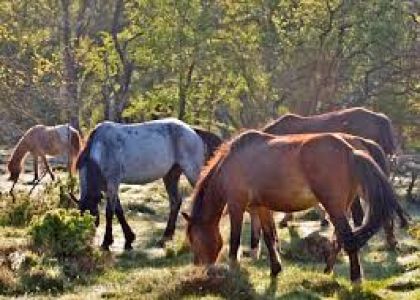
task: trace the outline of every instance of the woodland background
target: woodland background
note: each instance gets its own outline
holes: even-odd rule
[[[38,123],[53,124],[69,122],[86,132],[104,119],[126,122],[137,122],[163,117],[172,116],[217,132],[226,137],[241,128],[256,128],[288,111],[306,115],[352,106],[365,106],[389,115],[405,148],[420,148],[420,1],[374,0],[370,1],[324,0],[250,0],[246,1],[166,0],[119,0],[111,1],[89,0],[24,0],[18,1],[0,0],[0,143],[12,143],[30,126]]]

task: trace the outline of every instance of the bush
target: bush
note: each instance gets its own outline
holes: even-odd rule
[[[0,215],[0,226],[16,226],[20,227],[25,226],[29,224],[34,214],[35,208],[33,204],[28,196],[23,194],[18,194],[15,202],[7,203],[7,207],[3,209]]]
[[[420,241],[420,223],[416,223],[412,225],[411,225],[409,230],[408,231],[411,236],[418,241]]]
[[[93,240],[95,232],[94,218],[88,214],[80,215],[79,211],[75,210],[56,209],[48,212],[31,224],[29,232],[34,249],[40,253],[60,259],[85,256],[93,253]]]

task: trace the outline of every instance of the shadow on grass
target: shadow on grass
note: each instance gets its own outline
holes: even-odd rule
[[[127,252],[125,252],[117,256],[117,261],[114,267],[122,271],[125,271],[138,268],[160,268],[175,267],[184,266],[192,262],[191,256],[187,254],[173,255],[169,257],[165,256],[153,258],[151,258],[149,254],[144,251],[138,250],[134,250]]]
[[[380,280],[390,278],[390,277],[404,273],[405,269],[397,260],[398,256],[398,253],[393,251],[383,251],[377,252],[377,255],[382,257],[376,261],[372,261],[371,259],[367,257],[369,253],[366,250],[360,253],[361,266],[363,270],[364,276],[366,279],[373,280]],[[348,278],[349,274],[349,266],[348,262],[336,265],[334,269],[334,273],[339,276],[346,278]]]
[[[179,299],[188,296],[197,296],[201,297],[206,296],[217,296],[226,299],[260,299],[262,298],[254,289],[249,279],[249,273],[245,270],[241,269],[229,270],[229,268],[224,268],[220,266],[214,266],[202,273],[192,272],[178,281],[172,286],[164,290],[157,298],[162,300],[171,299]]]

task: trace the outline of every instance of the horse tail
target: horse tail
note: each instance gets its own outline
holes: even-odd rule
[[[354,168],[358,181],[362,188],[364,196],[369,205],[367,217],[363,225],[353,232],[353,239],[351,245],[344,243],[349,249],[359,249],[378,231],[385,221],[393,217],[393,215],[399,206],[392,187],[387,178],[380,168],[368,155],[361,151],[357,150],[353,150],[353,154]]]
[[[390,170],[388,161],[386,156],[383,150],[380,146],[373,142],[367,141],[363,141],[364,146],[366,147],[370,155],[373,159],[378,165],[388,178],[390,174]],[[409,216],[404,210],[401,206],[399,202],[397,202],[396,212],[400,220],[400,226],[403,228],[407,226],[408,226],[408,221],[407,217],[409,217]]]
[[[384,151],[379,145],[373,142],[366,140],[362,140],[363,145],[365,146],[369,154],[385,174],[388,177],[390,173],[389,164]]]
[[[211,132],[202,129],[197,127],[192,127],[192,129],[197,133],[203,141],[206,147],[206,160],[213,156],[218,147],[222,144],[222,139],[217,135]]]
[[[395,139],[394,133],[390,119],[384,115],[383,115],[381,119],[380,118],[379,143],[387,155],[391,155],[396,153],[396,149],[397,147]]]
[[[86,189],[87,187],[86,195],[91,198],[101,199],[101,188],[104,182],[103,178],[102,173],[98,164],[90,157],[91,153],[91,149],[96,136],[97,136],[100,127],[96,127],[91,133],[88,138],[87,142],[84,148],[80,153],[77,160],[76,164],[76,168],[80,171],[84,167],[86,167],[86,175],[84,176],[86,179]]]
[[[70,154],[72,158],[71,161],[72,161],[72,165],[70,167],[72,172],[74,173],[76,169],[76,160],[73,158],[78,157],[78,156],[81,150],[82,144],[82,140],[80,135],[78,131],[74,129],[75,130],[71,130],[70,143]]]

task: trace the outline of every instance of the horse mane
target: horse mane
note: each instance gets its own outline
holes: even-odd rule
[[[192,211],[191,218],[195,220],[201,219],[200,215],[204,201],[204,193],[209,193],[213,200],[216,199],[220,199],[222,187],[215,185],[209,186],[213,183],[218,183],[214,181],[214,176],[221,171],[222,166],[229,154],[235,153],[240,150],[245,146],[259,138],[265,139],[272,136],[256,130],[248,130],[243,132],[229,141],[225,142],[219,146],[214,155],[207,163],[205,167],[201,171],[199,179],[194,190],[192,204]]]
[[[221,138],[217,135],[211,132],[195,126],[190,127],[198,134],[203,141],[207,148],[206,158],[208,159],[213,156],[215,152],[223,142]]]
[[[90,153],[90,151],[94,137],[96,134],[98,130],[98,126],[92,130],[89,134],[87,138],[87,142],[85,144],[83,148],[79,153],[76,162],[76,169],[79,170],[86,162],[88,157]],[[79,138],[81,139],[80,136],[79,134]],[[79,145],[82,146],[82,143]]]

